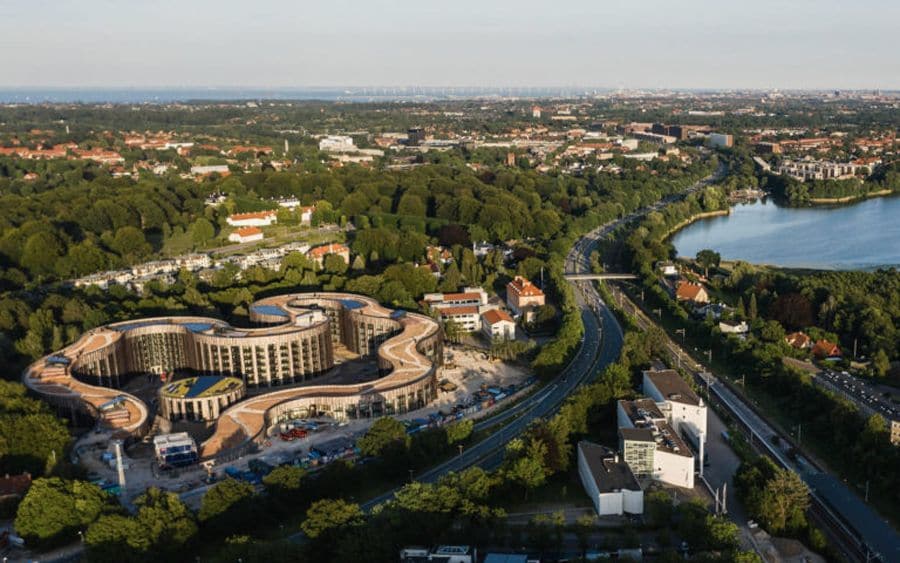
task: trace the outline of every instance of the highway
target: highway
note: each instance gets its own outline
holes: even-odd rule
[[[584,335],[581,345],[568,366],[548,385],[507,410],[477,423],[473,429],[482,430],[510,420],[485,439],[466,449],[459,455],[415,476],[416,481],[433,483],[449,472],[458,472],[472,466],[494,469],[502,462],[505,444],[522,433],[533,421],[553,415],[567,398],[579,385],[589,382],[606,367],[618,359],[623,341],[622,329],[614,315],[604,302],[591,281],[571,281],[584,325]],[[622,226],[721,179],[727,171],[725,164],[721,162],[716,171],[681,193],[668,196],[660,201],[596,228],[577,241],[566,257],[565,275],[591,274],[590,257],[598,242]],[[368,501],[360,506],[367,511],[391,499],[398,489],[394,489]]]
[[[502,462],[505,445],[512,439],[520,435],[533,421],[553,415],[563,402],[579,385],[588,382],[607,366],[618,359],[623,340],[622,330],[611,311],[605,306],[591,284],[571,282],[575,287],[575,294],[585,328],[583,340],[571,362],[553,381],[507,410],[478,422],[474,427],[476,431],[506,423],[485,439],[466,449],[462,453],[416,476],[415,481],[433,483],[449,472],[458,472],[472,466],[494,469]],[[598,240],[619,226],[620,221],[613,221],[593,231],[578,241],[566,258],[566,273],[589,273],[589,258]],[[362,508],[368,510],[391,499],[396,491],[395,489],[363,503]]]
[[[891,562],[900,561],[900,536],[869,506],[841,481],[802,456],[790,456],[786,453],[793,443],[793,438],[785,434],[767,421],[759,410],[694,359],[666,335],[666,346],[674,362],[692,375],[701,388],[706,389],[709,397],[716,400],[740,425],[749,437],[751,445],[771,457],[781,466],[798,473],[811,489],[811,515],[814,521],[826,531],[831,542],[851,561],[878,561]],[[641,328],[646,330],[655,325],[654,321],[616,288],[611,288],[616,301],[622,309],[633,316]]]

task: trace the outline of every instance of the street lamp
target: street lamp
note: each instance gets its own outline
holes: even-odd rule
[[[457,455],[461,456],[463,451],[464,446],[461,444],[459,444],[458,446],[459,454]]]

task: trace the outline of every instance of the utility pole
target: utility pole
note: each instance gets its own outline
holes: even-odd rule
[[[675,334],[680,333],[682,337],[682,345],[686,344],[685,343],[686,334],[686,330],[685,328],[675,329]]]
[[[712,356],[712,351],[711,349],[706,352],[706,353],[708,357],[708,364],[710,364],[711,366]]]
[[[865,490],[865,502],[869,503],[868,502],[869,496],[869,487],[870,481],[868,480],[866,481]]]
[[[660,318],[661,320],[661,308],[655,308],[657,309],[653,309],[652,312],[656,313],[659,319]]]
[[[802,423],[798,423],[797,427],[797,439],[798,445],[800,445],[802,440]]]

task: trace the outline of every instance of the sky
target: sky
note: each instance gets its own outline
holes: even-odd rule
[[[409,86],[672,88],[900,89],[900,2],[893,0],[629,0],[570,0],[553,2],[529,0],[328,0],[324,2],[268,0],[0,0],[0,88],[35,87],[218,87]]]

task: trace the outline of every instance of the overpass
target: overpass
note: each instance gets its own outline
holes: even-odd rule
[[[571,281],[594,280],[632,280],[637,279],[637,276],[633,274],[621,273],[606,273],[602,274],[566,274],[565,278]]]

